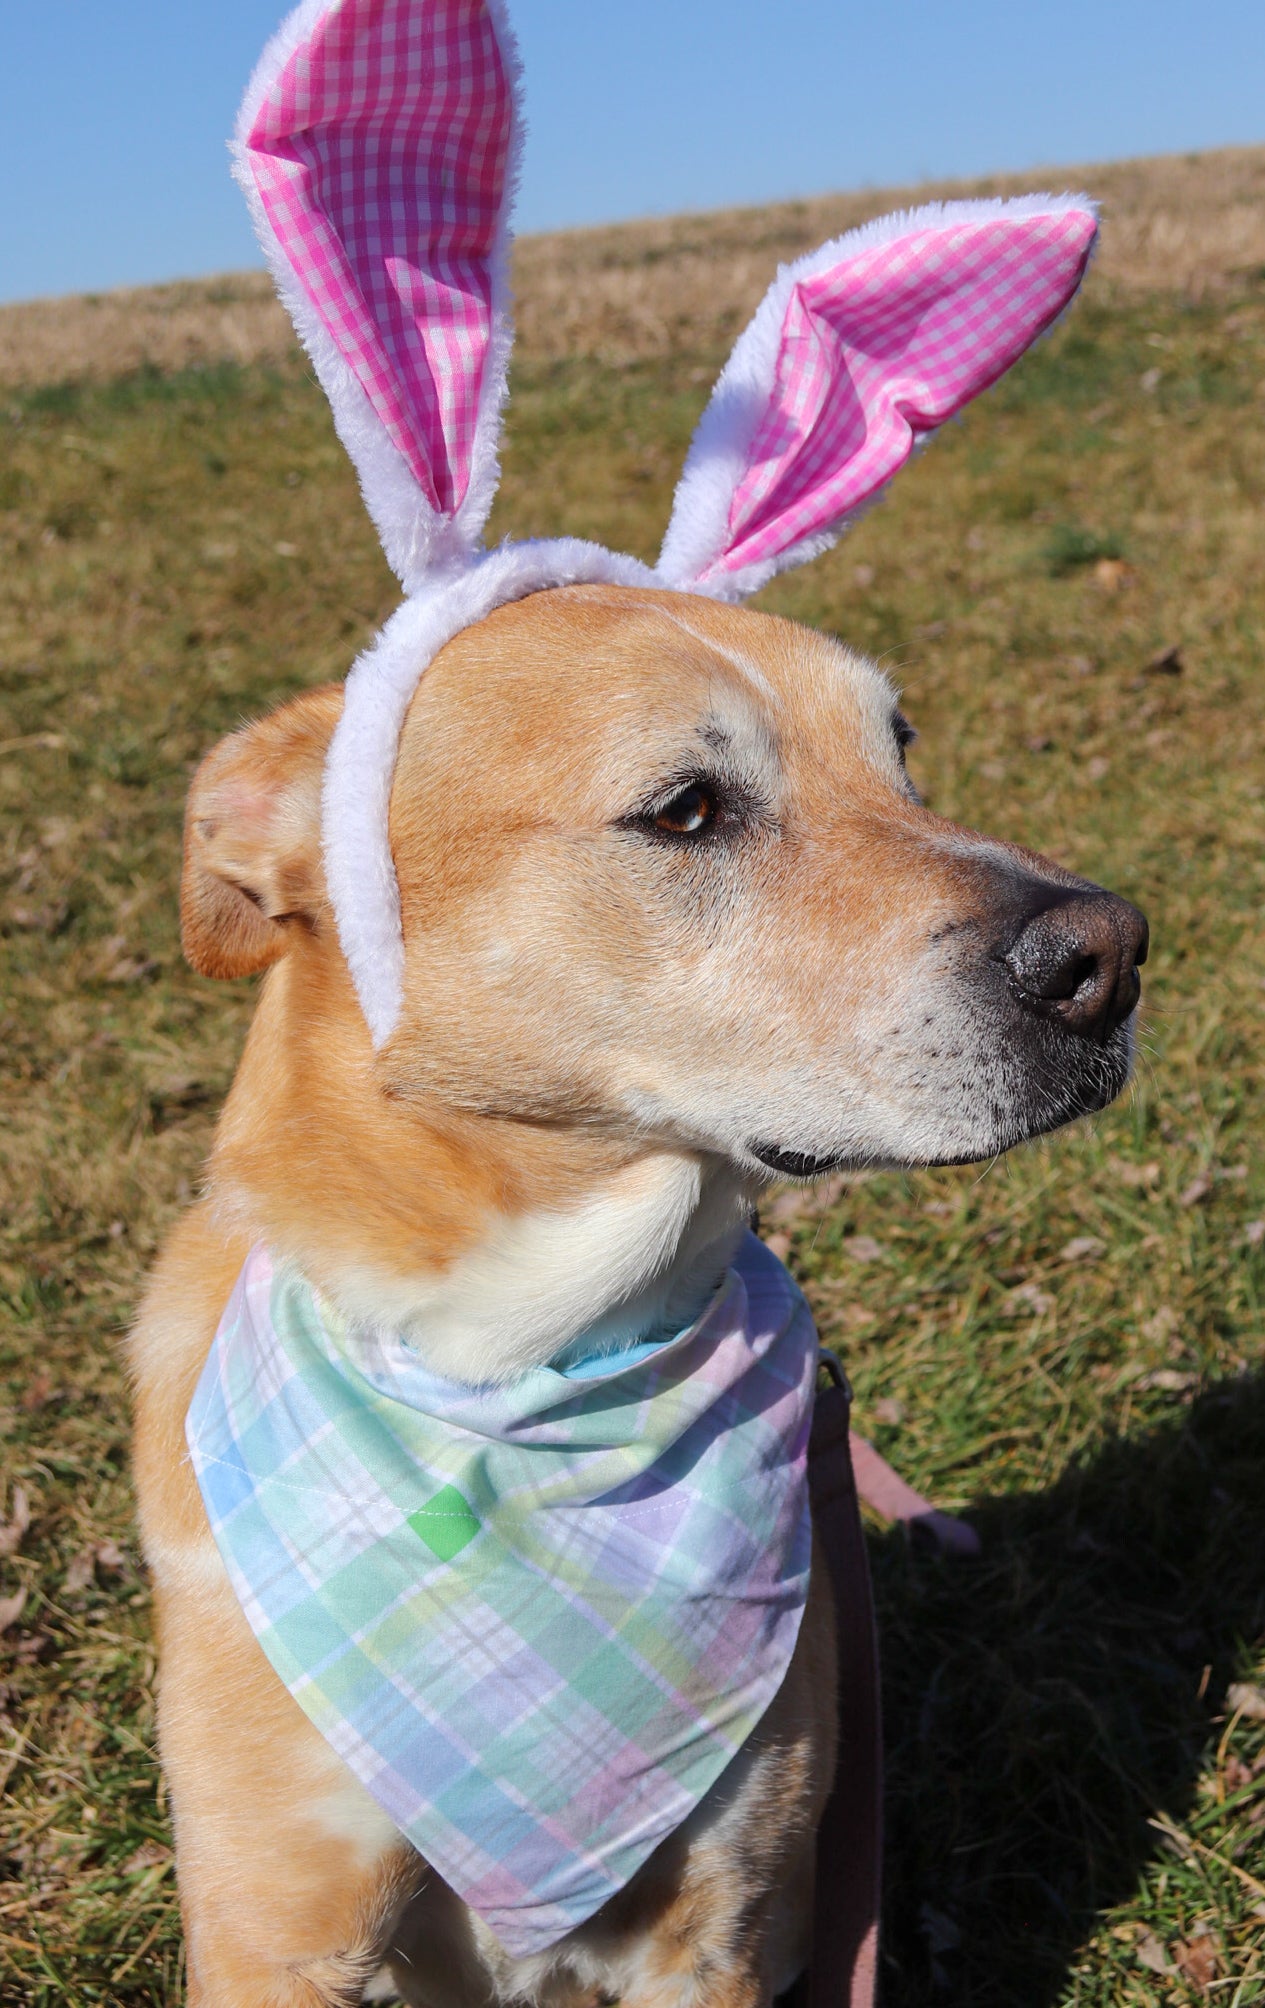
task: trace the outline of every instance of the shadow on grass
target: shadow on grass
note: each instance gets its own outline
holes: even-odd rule
[[[1242,1648],[1265,1628],[1265,1376],[1216,1384],[1178,1418],[1100,1451],[1047,1492],[983,1501],[971,1515],[985,1545],[981,1559],[951,1563],[910,1548],[900,1535],[871,1545],[884,1665],[888,1816],[884,2008],[921,2008],[930,2000],[970,2002],[972,2008],[1048,2008],[1069,1984],[1069,1968],[1099,1909],[1128,1899],[1162,1842],[1148,1819],[1162,1812],[1180,1821],[1192,1811],[1200,1771],[1210,1762],[1225,1685],[1242,1672]]]

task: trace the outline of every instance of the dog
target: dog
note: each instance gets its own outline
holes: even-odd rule
[[[269,181],[290,138],[328,129],[346,75],[375,77],[401,130],[400,37],[457,35],[476,16],[492,137],[513,123],[502,17],[405,0],[306,1],[261,66],[239,126],[239,171],[385,538],[412,595],[345,686],[312,690],[214,748],[188,799],[180,911],[187,958],[210,978],[265,974],[243,1057],[217,1129],[205,1188],[160,1255],[131,1341],[137,1486],[160,1645],[159,1736],[174,1818],[191,2003],[213,2008],[286,2008],[357,2001],[382,1967],[416,2007],[763,2008],[808,1960],[814,1838],[835,1765],[835,1616],[820,1558],[804,1550],[787,1649],[736,1751],[605,1897],[547,1944],[507,1934],[401,1831],[373,1777],[264,1640],[263,1584],[241,1580],[202,1424],[258,1252],[305,1291],[335,1358],[414,1361],[430,1387],[514,1395],[540,1379],[681,1344],[752,1255],[747,1221],[767,1183],[839,1168],[974,1162],[1107,1105],[1129,1078],[1147,924],[1133,906],[1040,856],[946,822],[921,804],[904,767],[909,730],[886,676],[837,640],[729,602],[820,547],[940,418],[1000,373],[1076,290],[1093,224],[1072,202],[928,212],[834,247],[782,275],[705,416],[658,569],[570,543],[478,555],[473,544],[490,500],[482,389],[465,474],[432,425],[398,446],[399,413],[329,304],[302,258],[318,232],[292,228],[302,177]],[[789,367],[787,329],[806,302],[828,318],[876,272],[942,271],[948,246],[954,326],[984,329],[975,371],[935,408],[924,354],[916,392],[873,392],[895,444],[846,490],[821,486],[821,402],[775,485],[763,485],[751,383]],[[988,345],[1009,312],[976,312],[999,267],[1033,296],[1004,353]],[[320,213],[361,273],[352,222]],[[303,92],[330,90],[324,128]],[[461,1666],[431,1669],[460,1691]]]
[[[732,1774],[615,1905],[558,1956],[512,1963],[409,1850],[274,1678],[229,1588],[184,1451],[183,1420],[234,1279],[254,1241],[282,1250],[354,1319],[410,1321],[439,1371],[512,1374],[553,1357],[577,1330],[604,1324],[611,1338],[689,1319],[725,1264],[767,1176],[849,1163],[926,1164],[985,1158],[1108,1102],[1128,1077],[1142,923],[1133,908],[1038,857],[947,824],[919,805],[903,768],[904,727],[885,677],[835,642],[771,617],[654,592],[592,586],[544,592],[497,611],[441,652],[411,705],[395,780],[391,831],[411,952],[401,1028],[384,1056],[374,1055],[333,926],[321,868],[319,785],[341,693],[322,688],[228,740],[204,762],[190,797],[182,914],[190,959],[213,975],[271,969],[216,1139],[207,1195],[180,1224],[159,1262],[135,1337],[136,1468],[162,1651],[162,1751],[174,1808],[193,2000],[219,2004],[348,2000],[389,1952],[405,1998],[435,2008],[492,2000],[736,2003],[770,2000],[804,1963],[812,1836],[832,1764],[832,1616],[816,1578],[786,1684]]]

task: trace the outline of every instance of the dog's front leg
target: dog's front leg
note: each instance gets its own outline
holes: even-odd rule
[[[205,1204],[183,1217],[156,1270],[130,1345],[135,1404],[135,1466],[145,1550],[152,1575],[160,1650],[159,1737],[176,1832],[177,1871],[186,1931],[190,2008],[308,2008],[356,2001],[421,1864],[307,1719],[268,1663],[237,1601],[212,1536],[184,1442],[184,1419],[219,1316],[249,1246],[249,1235],[223,1231]]]
[[[175,1822],[178,1874],[187,1946],[190,2008],[351,2008],[380,1963],[392,1923],[422,1869],[417,1857],[297,1706],[265,1660],[235,1600],[208,1534],[200,1562],[205,1584],[198,1595],[190,1584],[160,1593],[160,1625],[164,1647],[159,1710],[160,1736]]]

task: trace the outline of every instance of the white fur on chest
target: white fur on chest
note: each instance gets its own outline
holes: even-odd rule
[[[433,1372],[458,1380],[500,1383],[562,1356],[582,1338],[585,1355],[614,1350],[652,1334],[679,1331],[697,1316],[728,1266],[748,1216],[745,1183],[725,1167],[705,1168],[695,1156],[665,1154],[636,1163],[611,1178],[595,1197],[575,1209],[541,1209],[498,1219],[479,1243],[438,1273],[394,1277],[365,1265],[344,1267],[326,1290],[338,1310],[353,1323],[390,1328],[410,1343]]]

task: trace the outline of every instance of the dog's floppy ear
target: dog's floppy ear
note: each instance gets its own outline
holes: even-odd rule
[[[203,761],[193,781],[186,811],[181,897],[182,942],[187,960],[201,975],[236,978],[263,970],[285,951],[294,926],[315,924],[325,899],[320,832],[322,775],[328,747],[342,707],[342,689],[331,686],[312,691],[220,742]]]
[[[1086,197],[1030,196],[1009,201],[938,204],[877,220],[784,267],[736,345],[697,429],[677,493],[657,572],[668,586],[733,601],[756,591],[778,572],[820,554],[903,465],[919,442],[1000,377],[1069,304],[1084,274],[1098,230],[1094,206]]]

